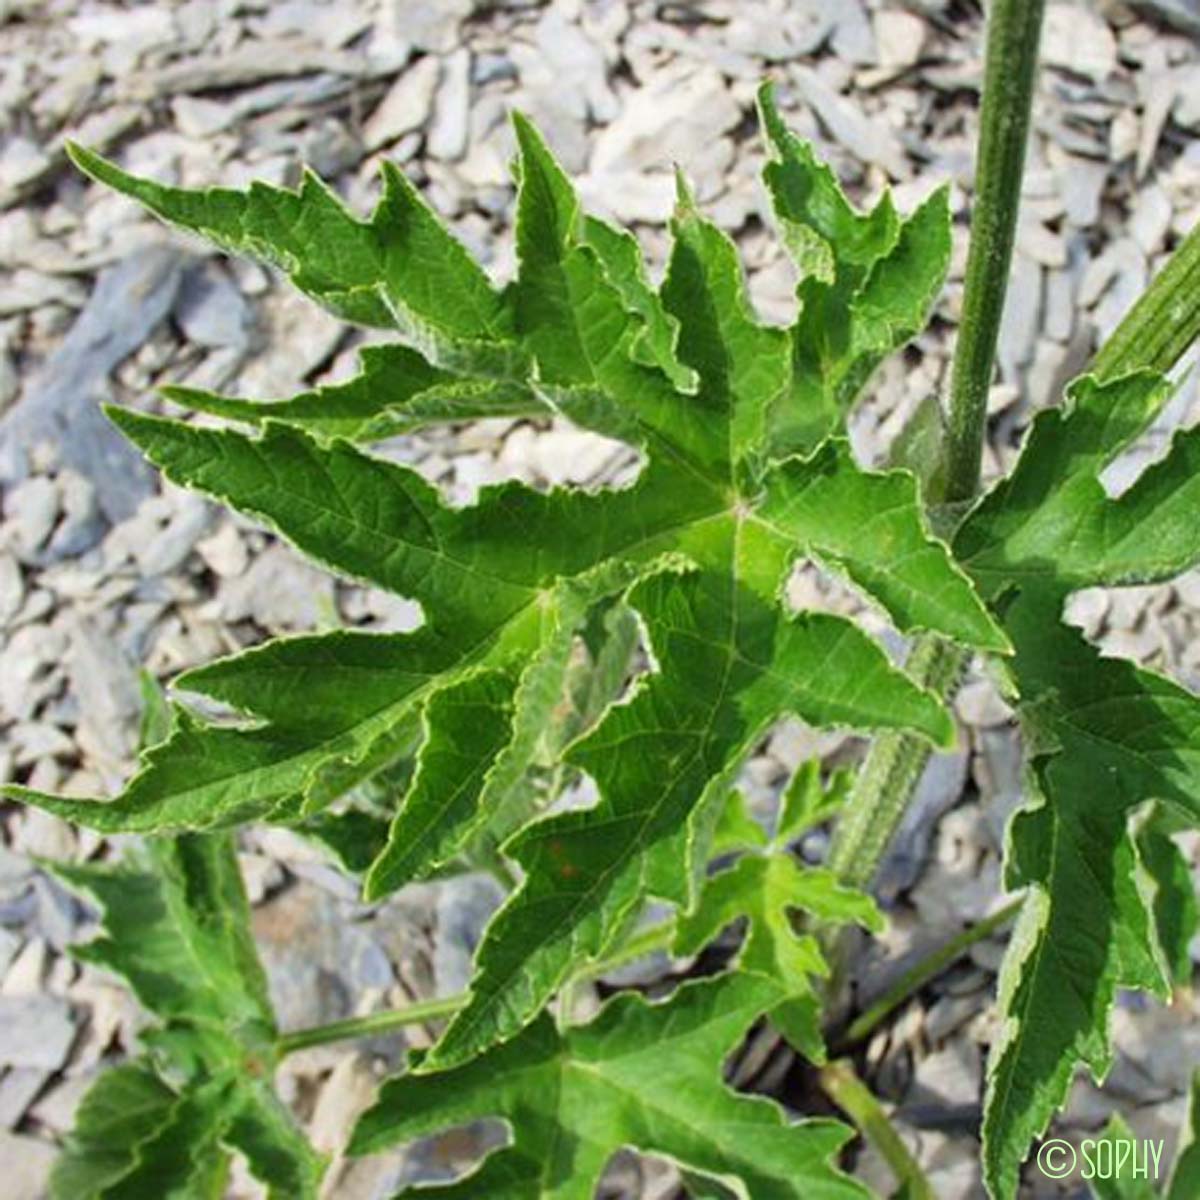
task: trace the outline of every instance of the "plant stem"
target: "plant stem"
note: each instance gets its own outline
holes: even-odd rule
[[[444,998],[417,1002],[403,1008],[387,1010],[299,1030],[280,1036],[276,1046],[281,1056],[302,1049],[337,1041],[389,1032],[409,1025],[420,1024],[450,1016],[465,1004],[468,996],[464,993]]]
[[[1023,902],[1023,897],[1018,897],[987,917],[947,941],[906,971],[882,997],[856,1018],[846,1030],[841,1043],[847,1046],[865,1040],[885,1018],[926,984],[938,976],[975,944],[1004,926],[1016,916]]]
[[[989,12],[976,190],[961,319],[951,383],[946,452],[946,501],[969,500],[977,492],[985,429],[987,400],[1012,253],[1044,0],[994,0]],[[927,742],[894,732],[875,738],[834,835],[829,864],[847,883],[868,886],[932,752]],[[914,681],[943,698],[950,694],[964,671],[968,654],[929,635],[915,643],[907,668]]]
[[[1112,379],[1140,368],[1168,373],[1200,335],[1200,224],[1191,231],[1091,361],[1089,371],[1101,379]],[[867,887],[932,752],[927,742],[909,735],[889,732],[874,739],[836,830],[828,864],[849,884]],[[925,637],[915,644],[908,669],[914,680],[944,698],[953,691],[969,656],[964,651]]]
[[[837,823],[827,865],[846,883],[861,888],[869,885],[932,750],[927,742],[901,733],[885,733],[876,737],[857,776],[845,808]],[[925,637],[916,641],[905,668],[913,682],[941,696],[948,695],[959,679],[966,659],[962,651],[939,638]]]
[[[875,1146],[893,1172],[906,1200],[936,1200],[932,1188],[872,1092],[856,1075],[851,1064],[845,1060],[836,1060],[822,1067],[819,1074],[820,1084],[830,1099],[848,1115],[863,1136]]]
[[[974,204],[961,319],[951,381],[947,445],[947,501],[969,500],[978,488],[989,391],[1014,242],[1044,0],[994,0],[989,10]]]
[[[1166,264],[1096,354],[1089,368],[1099,379],[1114,378],[1141,367],[1164,373],[1170,370],[1200,335],[1200,225],[1196,225],[1176,249]]]
[[[277,1043],[278,1052],[283,1055],[314,1046],[389,1032],[411,1025],[424,1023],[449,1017],[465,1005],[470,995],[463,992],[445,998],[419,1001],[401,1008],[391,1009],[308,1028],[281,1035]],[[610,956],[585,965],[574,977],[575,982],[598,977],[649,953],[669,946],[675,937],[675,921],[673,917],[636,932]]]

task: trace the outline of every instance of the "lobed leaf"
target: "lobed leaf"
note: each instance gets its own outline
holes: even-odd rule
[[[367,346],[360,352],[360,372],[345,382],[318,387],[286,400],[258,401],[226,397],[192,388],[170,386],[162,389],[165,397],[187,408],[262,427],[268,420],[296,426],[321,439],[343,438],[357,442],[378,441],[434,424],[500,417],[546,417],[551,411],[528,387],[512,382],[450,372],[434,367],[410,347],[392,344]]]
[[[778,985],[762,976],[736,974],[681,987],[667,1003],[649,1004],[633,993],[611,1000],[592,1023],[559,1031],[545,1015],[514,1039],[463,1066],[441,1071],[420,1071],[385,1083],[374,1106],[362,1116],[353,1136],[350,1153],[368,1153],[483,1116],[504,1117],[512,1129],[511,1145],[491,1155],[473,1175],[430,1193],[440,1197],[549,1198],[589,1200],[608,1159],[627,1145],[671,1159],[690,1171],[726,1186],[744,1200],[806,1200],[810,1197],[865,1197],[866,1192],[829,1163],[849,1132],[833,1120],[805,1120],[789,1125],[774,1102],[733,1094],[721,1081],[722,1060],[752,1022],[778,999]]]
[[[65,883],[90,895],[102,908],[103,933],[72,951],[76,956],[123,977],[158,1024],[141,1035],[150,1054],[103,1073],[84,1100],[52,1181],[56,1197],[93,1197],[111,1200],[169,1196],[215,1198],[225,1193],[230,1151],[240,1151],[273,1200],[316,1199],[323,1166],[263,1077],[275,1063],[275,1027],[264,976],[250,934],[249,909],[230,835],[188,835],[153,842],[118,866],[56,864],[54,871]]]
[[[846,412],[882,358],[921,331],[944,280],[951,252],[948,190],[940,188],[906,219],[899,218],[887,192],[869,213],[859,213],[846,198],[830,167],[818,161],[811,147],[785,128],[769,83],[759,90],[759,115],[773,156],[763,175],[782,236],[801,276],[797,291],[801,313],[789,332],[794,369],[790,389],[774,405],[769,422],[772,453],[809,452],[839,427]]]
[[[856,467],[847,442],[830,438],[808,458],[792,457],[777,465],[766,479],[764,499],[758,511],[763,520],[795,542],[805,552],[840,570],[884,607],[901,631],[940,630],[968,645],[1007,653],[1008,639],[982,604],[966,574],[959,568],[944,545],[933,539],[925,527],[915,481],[908,472],[866,473]]]
[[[721,570],[660,573],[634,586],[628,599],[644,620],[657,668],[627,703],[613,706],[598,727],[568,752],[567,761],[592,775],[601,796],[595,807],[533,823],[508,844],[507,851],[523,868],[526,880],[494,918],[479,949],[469,1004],[455,1016],[430,1061],[456,1062],[513,1033],[539,1009],[579,961],[600,956],[642,897],[651,893],[689,909],[694,899],[716,816],[713,799],[772,720],[787,711],[814,723],[917,727],[943,743],[953,731],[933,699],[915,689],[872,641],[847,622],[815,613],[789,620],[740,581],[734,560]],[[751,557],[731,536],[725,553]],[[805,664],[820,664],[814,676]]]
[[[80,145],[67,147],[74,164],[93,178],[133,198],[167,222],[205,238],[225,250],[264,259],[286,272],[294,285],[339,316],[356,323],[402,331],[442,366],[472,365],[502,374],[512,367],[511,316],[503,298],[465,249],[452,237],[402,174],[390,163],[382,167],[382,196],[371,218],[364,222],[350,214],[335,194],[312,172],[306,171],[296,192],[256,182],[244,191],[216,188],[197,190],[169,187],[131,175]]]
[[[113,804],[51,798],[16,788],[5,792],[103,830],[199,829],[269,818],[325,838],[362,869],[373,897],[467,856],[510,855],[524,875],[481,946],[471,996],[429,1061],[448,1064],[521,1032],[568,973],[602,952],[648,895],[693,906],[733,774],[766,727],[787,713],[818,724],[911,729],[941,745],[954,737],[948,713],[847,619],[785,611],[782,588],[797,557],[812,553],[844,571],[905,630],[929,629],[977,648],[1005,650],[1005,637],[923,519],[911,476],[862,472],[838,440],[820,447],[878,357],[911,333],[944,269],[945,201],[936,197],[903,222],[887,200],[861,218],[782,126],[766,95],[763,112],[778,160],[768,173],[787,236],[807,263],[800,320],[790,332],[759,323],[731,242],[702,215],[681,180],[663,285],[650,285],[633,239],[585,215],[570,184],[533,128],[518,116],[517,279],[498,292],[393,168],[385,168],[383,196],[369,220],[358,220],[311,177],[295,192],[274,188],[193,193],[137,179],[82,151],[81,165],[175,224],[279,264],[305,292],[351,319],[395,329],[407,346],[369,348],[354,380],[264,404],[177,390],[174,399],[255,427],[253,434],[120,412],[112,418],[166,475],[270,524],[306,554],[336,571],[420,601],[426,623],[412,635],[334,633],[286,639],[185,674],[178,684],[237,710],[233,720],[202,720],[185,710]],[[476,503],[456,509],[414,471],[353,446],[436,419],[552,412],[641,450],[637,481],[623,489],[538,491],[515,482],[482,490]],[[600,611],[621,612],[623,629],[588,695],[577,690],[570,664]],[[543,817],[539,771],[556,780],[589,773],[600,792],[595,808]],[[652,667],[620,701],[638,626]],[[372,810],[329,808],[352,790],[376,789]]]
[[[679,922],[673,949],[680,956],[694,955],[725,927],[742,917],[748,918],[747,930],[733,965],[736,969],[764,975],[779,983],[783,997],[768,1015],[793,1046],[813,1062],[823,1063],[826,1056],[820,1026],[821,998],[812,980],[827,976],[830,970],[816,938],[796,926],[800,914],[810,914],[827,927],[852,921],[879,932],[884,920],[872,900],[860,891],[842,886],[831,871],[801,866],[785,845],[794,830],[794,811],[781,813],[777,835],[764,846],[754,846],[731,866],[707,879],[695,910]],[[812,773],[801,770],[798,775],[808,779]]]
[[[1175,576],[1200,560],[1200,535],[1194,515],[1200,491],[1200,432],[1177,433],[1166,457],[1146,470],[1119,498],[1110,499],[1098,476],[1101,470],[1142,432],[1169,396],[1169,384],[1157,374],[1140,372],[1102,383],[1089,376],[1075,381],[1068,390],[1066,407],[1037,414],[1014,472],[996,486],[971,514],[954,540],[955,554],[988,593],[1015,582],[1064,590],[1094,585],[1151,583]]]
[[[992,1049],[983,1129],[985,1172],[995,1195],[1014,1192],[1019,1164],[1065,1098],[1077,1063],[1084,1062],[1100,1080],[1111,1062],[1107,1022],[1117,987],[1137,987],[1167,997],[1187,916],[1158,901],[1145,841],[1134,837],[1147,803],[1155,799],[1192,826],[1200,815],[1200,700],[1171,682],[1119,660],[1102,658],[1076,631],[1060,624],[1058,596],[1023,591],[1010,605],[1004,622],[1017,650],[1011,667],[1022,698],[1023,719],[1033,744],[1031,770],[1035,801],[1017,815],[1010,829],[1006,857],[1007,887],[1032,889],[1002,969],[999,1002],[1005,1028]],[[1164,852],[1151,846],[1152,861]]]

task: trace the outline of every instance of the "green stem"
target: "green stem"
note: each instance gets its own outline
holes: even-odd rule
[[[1088,370],[1101,379],[1114,378],[1140,368],[1168,373],[1200,335],[1200,224],[1192,230],[1092,360]],[[889,732],[874,739],[836,829],[829,864],[846,882],[867,887],[932,752],[927,742],[909,735]],[[909,671],[915,681],[945,698],[954,690],[969,657],[966,652],[927,637],[917,641],[910,658]]]
[[[1170,370],[1200,335],[1200,225],[1196,225],[1176,249],[1166,264],[1094,357],[1090,369],[1098,378],[1113,378],[1141,367],[1164,373]]]
[[[827,1064],[820,1069],[819,1077],[822,1088],[834,1103],[846,1113],[863,1136],[872,1143],[887,1163],[907,1200],[937,1200],[927,1179],[869,1088],[859,1079],[848,1060],[837,1060]]]
[[[933,748],[926,741],[892,731],[875,737],[836,826],[827,864],[847,885],[869,887],[877,866],[898,825]],[[950,694],[961,676],[967,656],[962,650],[938,638],[926,637],[916,641],[905,668],[913,682],[941,697]]]
[[[281,1055],[323,1044],[386,1033],[408,1026],[448,1018],[465,1005],[469,997],[466,992],[439,999],[419,1001],[401,1008],[392,1009],[299,1030],[280,1036],[276,1046]],[[669,947],[675,937],[675,921],[673,917],[635,933],[611,955],[586,965],[574,977],[575,982],[596,978],[651,952]]]
[[[392,1009],[299,1030],[280,1036],[277,1046],[281,1056],[303,1049],[337,1041],[386,1033],[407,1026],[445,1018],[450,1016],[466,1003],[467,994],[458,994],[446,998],[422,1001],[397,1009]]]
[[[989,391],[1014,242],[1044,0],[994,0],[989,10],[974,204],[961,319],[951,381],[947,447],[947,501],[969,500],[978,488]]]
[[[952,374],[947,432],[945,499],[949,502],[969,500],[978,489],[988,396],[1013,247],[1044,0],[994,0],[989,11],[975,199],[960,326]],[[829,864],[847,883],[868,886],[932,752],[928,742],[898,733],[888,733],[874,739],[835,834]],[[970,655],[929,635],[916,641],[906,669],[915,681],[944,699],[956,688]],[[839,978],[835,954],[834,988]]]
[[[1016,916],[1023,902],[1023,897],[1018,897],[984,919],[950,939],[901,975],[892,987],[877,1001],[855,1019],[844,1033],[842,1044],[848,1046],[865,1040],[888,1015],[914,995],[918,990],[940,975],[972,946],[1004,926]]]

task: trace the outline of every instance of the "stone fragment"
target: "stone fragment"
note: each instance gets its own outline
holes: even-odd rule
[[[466,988],[471,977],[473,957],[484,927],[503,898],[500,888],[489,875],[459,875],[447,880],[439,886],[437,893],[437,932],[434,951],[434,971],[438,995],[451,995]]]
[[[954,703],[955,710],[965,723],[976,728],[987,728],[1007,724],[1013,719],[1012,709],[1004,702],[994,684],[989,679],[981,678],[966,683],[957,693]]]
[[[620,115],[592,139],[591,173],[600,175],[649,170],[663,171],[664,163],[676,160],[686,167],[691,156],[709,140],[734,127],[741,119],[741,109],[729,92],[721,75],[711,67],[704,66],[682,72],[665,72],[653,79],[625,104]]]
[[[432,112],[433,100],[441,75],[441,62],[435,55],[427,55],[418,59],[403,70],[363,126],[363,144],[369,152],[391,144],[408,133],[424,128]]]
[[[917,15],[898,9],[884,9],[874,13],[873,18],[874,33],[880,64],[885,67],[903,68],[913,65],[920,57],[925,44],[927,29],[924,21]]]
[[[1200,63],[1182,69],[1175,77],[1176,93],[1171,115],[1178,124],[1189,130],[1200,129],[1200,71]]]
[[[378,1087],[376,1077],[363,1057],[355,1052],[341,1058],[322,1086],[309,1127],[313,1144],[320,1153],[331,1154],[343,1148],[355,1121],[373,1099]]]
[[[1097,81],[1106,79],[1115,70],[1117,57],[1117,42],[1107,22],[1097,13],[1078,4],[1049,4],[1045,13],[1041,57],[1046,64],[1063,68]]]
[[[221,91],[270,80],[325,72],[354,77],[360,74],[363,64],[361,56],[351,52],[325,48],[299,39],[275,42],[247,41],[223,53],[185,58],[155,69],[129,72],[118,81],[118,94],[123,100],[143,102],[164,95]]]
[[[174,316],[188,339],[196,344],[212,348],[229,347],[244,349],[248,342],[252,316],[246,300],[227,272],[215,263],[195,264],[184,272],[176,302]]]
[[[967,775],[968,756],[965,752],[935,753],[929,759],[877,875],[875,889],[883,903],[893,903],[919,879],[929,857],[931,845],[939,818],[960,800]]]
[[[94,624],[85,619],[76,619],[70,627],[70,641],[66,664],[72,692],[78,699],[87,724],[96,732],[101,742],[112,747],[114,752],[131,738],[133,722],[142,710],[135,667],[112,638],[101,634]]]
[[[577,24],[567,19],[561,6],[552,6],[545,11],[535,29],[535,42],[550,74],[557,82],[557,91],[560,96],[577,96],[585,110],[597,123],[604,124],[614,119],[620,112],[620,105],[608,82],[607,65],[603,51]],[[563,80],[571,80],[569,89],[562,86]]]
[[[226,519],[219,526],[216,531],[196,542],[195,549],[202,560],[215,574],[223,578],[237,577],[246,569],[249,559],[248,551],[233,521]]]
[[[1015,383],[1020,377],[1020,368],[1031,359],[1040,322],[1043,271],[1040,265],[1024,254],[1018,253],[1013,256],[1012,270],[996,355],[1004,378]]]
[[[873,65],[877,60],[876,47],[871,23],[861,0],[840,0],[835,7],[835,22],[831,42],[831,49],[840,62],[858,65]]]
[[[197,96],[182,95],[172,98],[171,109],[177,130],[185,136],[198,139],[208,138],[230,127],[237,115],[230,105]]]
[[[433,116],[427,140],[427,151],[432,157],[444,161],[458,161],[466,152],[469,127],[470,81],[471,52],[465,46],[445,58],[440,82],[437,89]]]
[[[49,537],[58,518],[60,497],[52,479],[44,475],[35,475],[10,488],[4,500],[5,526],[12,547],[25,562],[33,559]]]
[[[49,167],[49,157],[38,144],[24,137],[11,136],[6,138],[0,153],[0,193],[15,190],[37,179]]]
[[[474,6],[473,0],[439,0],[435,3],[427,3],[422,0],[388,0],[386,10],[397,33],[417,48],[434,53],[447,53],[461,43],[460,26],[471,13]]]
[[[867,116],[854,100],[835,91],[814,71],[806,68],[798,68],[794,75],[796,86],[804,100],[812,106],[831,137],[862,162],[883,167],[892,178],[898,180],[906,179],[912,174],[907,157],[899,140],[884,122]]]
[[[66,1001],[54,996],[33,994],[24,996],[0,995],[0,1064],[10,1067],[55,1071],[65,1063],[76,1033],[70,1007]]]
[[[1200,36],[1200,0],[1132,0],[1131,7],[1138,11],[1159,19],[1169,26],[1194,36]]]
[[[195,493],[180,491],[174,493],[175,505],[167,520],[144,541],[134,546],[134,555],[141,573],[145,577],[167,574],[180,567],[211,522],[213,511],[203,497]]]
[[[1173,215],[1172,205],[1162,186],[1151,184],[1139,190],[1129,221],[1129,233],[1147,257],[1154,255],[1161,249],[1170,227]]]
[[[944,1103],[965,1105],[977,1103],[981,1096],[982,1062],[979,1046],[966,1040],[957,1040],[943,1049],[926,1056],[917,1062],[914,1080],[914,1090]]]
[[[59,1153],[52,1144],[35,1137],[0,1131],[0,1160],[4,1165],[4,1185],[6,1200],[43,1200],[47,1193],[51,1171]]]
[[[95,484],[97,501],[107,520],[114,522],[129,516],[151,489],[152,474],[142,457],[104,417],[100,407],[109,373],[126,357],[145,342],[170,311],[181,278],[182,256],[174,247],[151,246],[100,273],[91,297],[66,338],[27,385],[22,400],[0,418],[0,482],[11,484],[29,475],[31,454],[43,443],[56,448],[60,463],[73,467]]]
[[[218,593],[218,601],[221,615],[226,622],[235,622],[249,617],[262,627],[272,631],[309,629],[331,616],[334,611],[333,583],[329,575],[304,561],[288,547],[275,544],[259,555],[244,574],[223,581]]]
[[[11,1068],[0,1074],[0,1128],[11,1130],[17,1126],[36,1097],[51,1077],[51,1072],[32,1068]]]

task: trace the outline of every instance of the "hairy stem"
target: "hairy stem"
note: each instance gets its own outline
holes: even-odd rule
[[[1013,919],[1023,903],[1023,896],[1011,901],[992,914],[944,943],[905,972],[886,993],[853,1021],[843,1035],[842,1044],[848,1046],[865,1040],[889,1014],[913,996],[918,990],[937,977],[978,942],[988,937]]]
[[[1011,260],[1032,97],[1044,0],[994,0],[989,12],[975,196],[961,320],[952,374],[947,432],[945,499],[950,502],[969,500],[978,490],[988,395]],[[835,833],[829,864],[847,883],[869,885],[927,763],[932,748],[922,740],[896,733],[875,738]],[[962,675],[970,655],[929,635],[916,641],[907,667],[914,680],[944,698],[952,693]],[[835,963],[834,984],[840,974]]]
[[[951,379],[947,445],[947,501],[971,499],[978,487],[989,391],[1014,242],[1044,0],[993,0],[989,12],[974,203],[961,320]]]
[[[1170,259],[1094,357],[1090,369],[1098,378],[1114,378],[1135,369],[1146,368],[1164,373],[1170,370],[1200,335],[1200,225],[1196,225],[1174,252]]]
[[[857,1076],[851,1064],[845,1060],[836,1060],[822,1067],[819,1074],[821,1087],[835,1104],[844,1111],[864,1137],[871,1142],[887,1163],[901,1187],[901,1193],[908,1200],[937,1200],[928,1181],[871,1091]]]
[[[1200,335],[1200,229],[1197,225],[1174,251],[1172,257],[1095,355],[1088,369],[1100,379],[1109,379],[1143,368],[1168,373]],[[847,883],[867,887],[932,753],[927,741],[908,735],[893,733],[879,736],[873,742],[836,830],[829,863]],[[908,668],[915,680],[944,698],[952,693],[969,658],[964,650],[924,637],[915,644]]]
[[[898,733],[885,733],[875,737],[864,764],[856,776],[847,804],[837,823],[827,865],[846,883],[858,887],[868,886],[932,751],[927,741]],[[940,638],[926,637],[916,641],[905,668],[914,682],[940,696],[948,695],[958,683],[967,657],[961,650]]]

